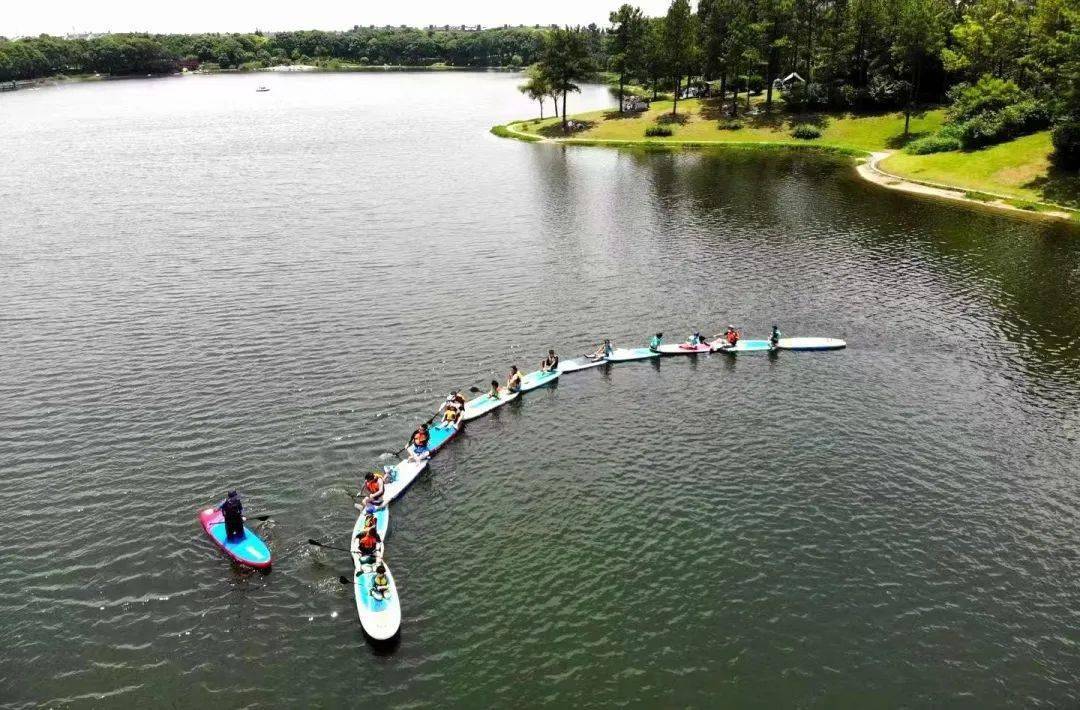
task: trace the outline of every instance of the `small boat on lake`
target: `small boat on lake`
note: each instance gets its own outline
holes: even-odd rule
[[[264,85],[261,85],[257,87],[256,92],[259,93],[264,92],[268,92],[270,91],[269,87],[268,87]]]

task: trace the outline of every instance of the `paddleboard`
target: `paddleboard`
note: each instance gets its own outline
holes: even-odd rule
[[[383,559],[378,560],[385,566],[390,588],[385,597],[381,599],[374,597],[371,590],[375,579],[374,565],[367,566],[361,565],[357,545],[357,536],[362,530],[364,516],[361,514],[354,525],[350,546],[354,563],[354,597],[358,615],[361,625],[367,635],[376,640],[387,640],[393,637],[399,632],[401,623],[401,610],[395,582],[388,564]]]
[[[267,546],[258,536],[245,526],[243,538],[233,541],[226,539],[224,518],[222,513],[217,507],[204,509],[200,512],[198,517],[206,533],[227,555],[240,564],[259,569],[270,569],[272,561],[271,552]]]
[[[785,350],[813,351],[822,350],[831,350],[842,349],[846,347],[846,343],[843,339],[810,337],[795,337],[793,338],[781,338],[778,342],[777,348]]]
[[[639,360],[657,357],[661,354],[648,348],[615,348],[607,359],[610,362],[617,362]]]
[[[584,357],[580,357],[565,361],[561,361],[558,370],[561,373],[573,372],[600,366],[608,363],[605,359],[599,359],[595,360]]]
[[[499,388],[500,396],[496,398],[491,397],[487,394],[474,398],[466,403],[463,415],[463,420],[468,421],[477,418],[515,399],[519,396],[520,392],[509,393],[503,388]]]
[[[460,423],[446,424],[441,422],[437,424],[431,424],[427,427],[429,436],[428,449],[433,454],[443,445],[457,434],[460,428]]]
[[[558,370],[551,372],[547,372],[538,370],[524,375],[522,379],[521,392],[527,392],[553,382],[559,377],[560,373]]]
[[[426,458],[420,461],[403,460],[393,467],[388,466],[384,468],[388,475],[384,487],[384,502],[388,504],[402,494],[407,487],[414,481],[427,466],[428,462]]]
[[[659,353],[674,355],[679,354],[688,355],[711,352],[712,348],[708,343],[692,346],[688,343],[680,343],[676,344],[661,344],[658,349]]]
[[[734,354],[746,352],[766,352],[772,349],[769,340],[748,340],[740,339],[734,347],[729,347],[723,344],[717,344],[716,351],[730,354]]]

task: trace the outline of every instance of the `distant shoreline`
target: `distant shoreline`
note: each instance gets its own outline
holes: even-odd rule
[[[279,65],[254,69],[229,69],[197,70],[155,74],[124,74],[120,75],[96,74],[57,75],[26,80],[18,80],[0,83],[0,87],[5,86],[13,86],[18,90],[69,83],[76,83],[100,81],[116,81],[153,78],[175,78],[189,76],[225,74],[235,74],[330,73],[462,72],[491,73],[504,72],[509,73],[521,71],[521,67],[505,66],[459,66],[437,65],[349,65],[334,67],[327,67],[315,65]]]

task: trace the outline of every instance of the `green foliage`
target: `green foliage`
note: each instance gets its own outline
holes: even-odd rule
[[[566,95],[570,92],[577,92],[581,90],[577,83],[586,79],[596,70],[590,53],[587,35],[582,30],[566,28],[552,30],[546,39],[537,71],[554,96],[561,94],[563,102],[563,126],[566,127]]]
[[[620,86],[626,83],[629,75],[643,72],[645,68],[647,33],[648,29],[645,18],[641,10],[628,4],[624,4],[610,14],[609,20],[611,24],[609,50],[611,54],[611,67],[618,74]]]
[[[821,131],[818,127],[811,124],[797,124],[791,131],[791,135],[796,138],[809,140],[819,138],[821,135]]]
[[[960,141],[954,137],[939,133],[909,142],[904,148],[904,151],[909,154],[916,155],[921,155],[958,150],[961,146]]]
[[[182,64],[188,68],[213,63],[225,68],[264,66],[287,62],[326,63],[332,60],[348,63],[428,66],[442,61],[451,66],[502,66],[535,63],[549,30],[536,28],[505,28],[482,30],[355,27],[347,32],[304,31],[267,34],[224,33],[185,35],[112,34],[86,39],[65,39],[48,36],[10,40],[0,38],[0,80],[31,79],[60,74],[100,73],[117,75],[176,72]]]
[[[973,118],[981,114],[1000,110],[1010,105],[1016,104],[1028,98],[1027,94],[1011,80],[1003,80],[986,74],[974,85],[960,84],[953,88],[949,94],[952,104],[947,111],[948,123],[958,124]]]
[[[664,49],[664,62],[671,75],[675,89],[672,113],[677,113],[677,105],[682,78],[689,71],[692,58],[695,52],[694,34],[693,25],[694,21],[688,0],[672,0],[670,7],[664,21],[663,45]]]
[[[668,137],[672,136],[674,132],[672,127],[668,125],[654,125],[646,127],[645,131],[645,137]]]
[[[1053,160],[1060,167],[1067,170],[1080,170],[1080,119],[1065,120],[1057,125],[1052,132],[1052,142],[1054,147]]]
[[[719,127],[721,130],[725,130],[734,131],[740,130],[744,127],[743,123],[737,120],[726,120],[720,122]]]
[[[1012,81],[984,75],[975,85],[959,85],[950,95],[954,101],[947,113],[947,136],[955,137],[963,148],[972,149],[994,144],[1046,128],[1050,124],[1051,116],[1047,105],[1032,98]]]

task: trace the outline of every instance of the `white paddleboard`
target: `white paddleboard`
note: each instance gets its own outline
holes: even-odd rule
[[[396,466],[388,467],[388,480],[384,483],[384,500],[387,505],[399,496],[417,478],[427,465],[428,462],[426,458],[417,462],[411,461],[407,459],[399,462]]]
[[[584,357],[580,357],[565,361],[561,361],[559,367],[559,373],[566,373],[597,367],[605,364],[608,362],[602,358],[596,360]]]
[[[647,348],[615,348],[607,359],[610,362],[618,362],[638,360],[658,357],[661,353]]]
[[[778,342],[777,348],[785,350],[803,350],[807,351],[822,350],[831,350],[842,349],[846,347],[846,342],[840,339],[830,338],[806,337],[795,337],[793,338],[781,338]]]
[[[500,395],[497,399],[485,394],[477,397],[467,402],[464,409],[463,420],[468,421],[477,418],[515,399],[519,396],[520,392],[508,393],[504,387],[500,387],[499,391]]]

